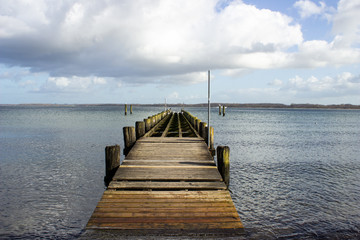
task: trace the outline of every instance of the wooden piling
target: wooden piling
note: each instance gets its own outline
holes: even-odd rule
[[[133,112],[132,109],[132,105],[130,105],[130,114],[134,113]]]
[[[148,119],[144,119],[145,127],[145,132],[148,132],[151,128],[151,122],[150,118],[146,118]]]
[[[210,143],[209,150],[212,156],[216,155],[215,154],[214,141],[214,128],[212,127],[210,127]]]
[[[223,116],[225,116],[225,108],[227,107],[223,106]]]
[[[200,119],[196,119],[196,123],[194,129],[195,127],[196,131],[200,132],[200,126],[201,120]]]
[[[131,149],[135,143],[136,141],[136,137],[135,128],[133,127],[125,127],[123,128],[124,142],[124,146],[125,144],[124,151],[124,155],[126,156]]]
[[[137,121],[135,126],[136,134],[136,139],[138,139],[145,135],[145,122],[143,121]]]
[[[204,122],[200,122],[200,126],[199,133],[201,137],[205,140],[206,143],[207,141],[207,131],[206,126],[207,128],[207,123]]]
[[[125,104],[124,109],[125,107],[124,111],[125,109],[125,115],[127,115],[127,104]]]
[[[230,182],[230,160],[229,158],[230,154],[230,150],[228,146],[218,146],[216,150],[217,154],[217,166],[220,173],[228,189]]]
[[[219,105],[219,115],[221,115],[221,105]]]
[[[117,170],[120,165],[120,147],[119,145],[115,145],[113,146],[106,146],[105,151],[105,166],[106,174],[104,180],[106,186],[108,186],[113,177]]]

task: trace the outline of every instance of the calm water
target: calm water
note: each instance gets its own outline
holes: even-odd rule
[[[218,116],[218,109],[213,109],[211,120],[215,129],[215,145],[229,145],[231,153],[231,181],[230,186],[235,204],[246,230],[244,238],[261,239],[360,239],[360,111],[336,110],[317,110],[227,109],[226,117]],[[135,121],[141,120],[162,110],[161,108],[134,108],[134,114],[124,117],[122,107],[111,106],[103,107],[86,107],[82,106],[68,107],[18,107],[0,107],[0,239],[16,238],[21,239],[46,238],[53,239],[73,239],[79,237],[104,190],[103,180],[104,174],[104,149],[106,145],[119,144],[123,147],[122,126],[134,126]],[[186,109],[203,120],[207,122],[207,109],[199,108]]]

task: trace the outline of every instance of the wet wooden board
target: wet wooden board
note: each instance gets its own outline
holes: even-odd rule
[[[114,191],[106,190],[103,196],[88,223],[87,228],[94,229],[173,229],[240,229],[243,227],[232,201],[228,190],[210,191]]]
[[[220,189],[224,190],[226,189],[226,185],[222,182],[150,182],[136,181],[132,182],[120,181],[121,182],[116,181],[112,181],[109,186],[108,189],[128,189],[126,190],[133,189],[164,189],[162,190],[171,189],[181,189],[181,190],[185,189],[192,190],[196,189],[207,190],[216,190]]]

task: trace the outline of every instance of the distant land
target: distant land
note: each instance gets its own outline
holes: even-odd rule
[[[275,103],[211,103],[211,107],[218,107],[219,105],[228,107],[233,108],[281,108],[286,109],[284,108],[291,109],[360,109],[360,105],[344,104],[333,104],[329,105],[313,104],[290,104],[290,105]],[[45,107],[46,106],[51,107],[74,106],[124,106],[124,104],[0,104],[0,106],[41,106]],[[207,103],[191,104],[183,104],[180,103],[176,104],[167,104],[167,107],[207,107],[208,105]],[[136,106],[143,106],[162,107],[165,105],[163,104],[130,104]]]

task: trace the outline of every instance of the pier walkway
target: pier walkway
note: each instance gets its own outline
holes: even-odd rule
[[[189,121],[180,113],[170,113],[143,136],[137,140],[135,144],[128,153],[113,177],[87,224],[87,229],[103,229],[134,230],[138,231],[155,230],[160,232],[167,231],[192,231],[205,233],[209,231],[218,232],[236,232],[243,227],[228,190],[218,170],[206,143]]]

